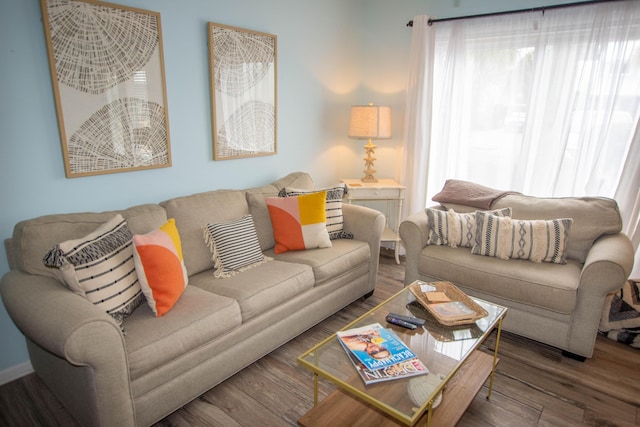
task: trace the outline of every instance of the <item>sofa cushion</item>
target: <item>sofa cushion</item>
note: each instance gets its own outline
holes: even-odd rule
[[[175,220],[172,218],[159,228],[147,234],[133,236],[134,251],[133,251],[135,267],[143,293],[149,306],[157,317],[163,316],[174,306],[184,291],[188,283],[188,278],[183,259],[180,236],[175,225]]]
[[[119,324],[139,306],[145,302],[136,272],[133,254],[132,234],[122,215],[118,214],[87,235],[77,239],[61,242],[48,252],[44,260],[45,265],[58,269],[64,282],[71,290],[87,299],[95,306],[111,315]]]
[[[177,227],[183,242],[183,252],[185,265],[190,276],[212,268],[211,253],[202,237],[203,228],[206,224],[233,220],[249,214],[245,193],[238,190],[218,190],[175,198],[161,203],[166,208],[168,217],[175,218]]]
[[[334,240],[331,248],[316,249],[305,251],[292,251],[281,254],[275,254],[272,250],[264,252],[269,256],[273,256],[275,259],[292,263],[298,263],[307,265],[312,268],[315,279],[315,285],[318,286],[328,281],[355,269],[359,266],[369,263],[370,257],[370,249],[368,243],[357,240],[342,239],[338,240]]]
[[[331,243],[326,226],[326,191],[314,193],[284,198],[277,197],[273,198],[266,198],[266,202],[269,212],[274,232],[275,246],[274,253],[283,253],[289,251],[331,247]]]
[[[281,197],[289,197],[321,191],[326,191],[326,225],[330,239],[349,238],[353,238],[352,234],[344,232],[343,221],[343,213],[342,209],[343,199],[348,190],[347,184],[341,183],[333,186],[311,190],[300,189],[291,187],[285,187],[277,194]]]
[[[218,278],[227,278],[239,272],[256,266],[271,259],[266,257],[262,254],[255,228],[251,215],[246,215],[238,219],[221,223],[207,224],[204,228],[204,238],[212,253],[212,259],[215,267],[214,276]]]
[[[539,307],[563,314],[571,314],[576,304],[578,287],[580,279],[581,265],[576,261],[568,260],[567,264],[535,263],[525,260],[502,260],[498,258],[473,255],[467,248],[453,248],[446,246],[425,246],[418,256],[418,273],[429,280],[446,280],[465,287],[527,305]]]
[[[462,246],[471,248],[475,244],[477,227],[475,213],[458,213],[452,209],[445,211],[440,209],[426,208],[429,226],[429,237],[428,244],[435,245],[448,245],[452,247]],[[511,208],[504,208],[485,212],[499,216],[506,217],[511,215]]]
[[[237,275],[224,279],[213,278],[210,272],[204,272],[190,277],[190,285],[199,287],[207,291],[236,300],[240,307],[244,322],[271,309],[301,293],[313,287],[314,283],[313,271],[310,267],[302,264],[285,263],[275,260],[261,265]]]
[[[124,323],[127,331],[125,338],[128,357],[130,375],[133,381],[146,373],[166,364],[201,346],[214,340],[240,325],[242,321],[239,306],[233,299],[211,293],[190,285],[186,289],[179,301],[164,317],[156,318],[148,306],[144,305],[134,312]]]
[[[42,261],[43,257],[52,247],[61,242],[79,238],[90,233],[119,213],[127,222],[129,228],[133,234],[143,234],[153,230],[167,221],[166,211],[160,206],[155,204],[145,204],[118,211],[60,214],[48,215],[19,222],[14,228],[12,241],[14,260],[17,268],[28,273],[53,277],[57,277],[56,271],[45,266]]]
[[[560,264],[566,264],[566,249],[573,220],[569,218],[549,220],[522,220],[499,217],[486,212],[477,211],[475,215],[478,230],[476,234],[476,241],[472,249],[473,254],[493,256],[503,259],[525,259],[537,262],[548,262]]]
[[[254,193],[247,193],[246,195],[249,211],[253,219],[261,250],[264,251],[274,247],[275,243],[273,232],[273,228],[266,203],[266,197],[277,197],[276,191],[270,194]]]

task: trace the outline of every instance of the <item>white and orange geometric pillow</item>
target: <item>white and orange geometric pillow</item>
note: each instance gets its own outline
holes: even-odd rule
[[[333,247],[326,226],[326,190],[313,193],[290,197],[269,197],[265,199],[269,212],[274,232],[275,246],[273,251],[277,254],[289,251]]]
[[[183,293],[188,283],[187,271],[184,264],[180,236],[175,225],[175,219],[171,218],[158,229],[146,234],[133,236],[134,250],[134,261],[141,288],[149,306],[157,317],[161,317],[173,307]]]

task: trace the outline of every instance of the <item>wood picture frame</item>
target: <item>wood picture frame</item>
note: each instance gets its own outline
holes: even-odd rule
[[[66,176],[69,178],[171,166],[171,157],[163,50],[160,13],[92,0],[41,0],[41,6]]]
[[[209,22],[208,27],[208,34],[213,142],[213,160],[224,160],[277,154],[277,39],[275,35]]]

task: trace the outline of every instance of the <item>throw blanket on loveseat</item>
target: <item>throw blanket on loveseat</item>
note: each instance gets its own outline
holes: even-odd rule
[[[623,287],[623,288],[607,297],[600,325],[600,332],[605,334],[609,338],[629,345],[636,348],[640,348],[640,282],[632,280],[628,280]]]

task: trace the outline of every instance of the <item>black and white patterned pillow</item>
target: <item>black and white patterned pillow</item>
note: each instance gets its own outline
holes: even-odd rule
[[[71,289],[108,313],[121,325],[124,318],[130,314],[145,301],[137,276],[133,257],[132,234],[125,220],[118,214],[111,220],[99,227],[93,232],[81,238],[60,243],[46,254],[43,261],[49,267],[59,268],[63,282]]]
[[[428,244],[433,245],[448,245],[452,247],[462,246],[471,248],[475,243],[477,226],[475,212],[467,213],[458,213],[451,209],[446,211],[432,208],[426,208],[429,226],[429,231]],[[491,214],[503,217],[511,216],[511,208],[506,208],[488,211],[483,211]]]
[[[566,250],[573,219],[569,218],[546,220],[527,220],[513,219],[508,217],[504,218],[482,212],[477,210],[476,219],[478,230],[476,237],[476,243],[472,248],[472,253],[480,255],[492,256],[504,259],[524,259],[536,262],[547,262],[561,264],[566,264]]]
[[[214,276],[218,278],[226,278],[273,259],[265,256],[261,251],[254,223],[251,215],[246,215],[238,219],[227,222],[207,224],[204,228],[204,238],[211,251],[215,269]]]
[[[315,193],[322,191],[326,191],[326,224],[328,233],[331,240],[340,239],[352,239],[354,234],[345,232],[344,231],[342,204],[344,196],[348,193],[348,188],[344,182],[336,185],[324,188],[311,190],[298,189],[286,187],[280,190],[278,197],[284,197],[299,196],[299,195]]]

